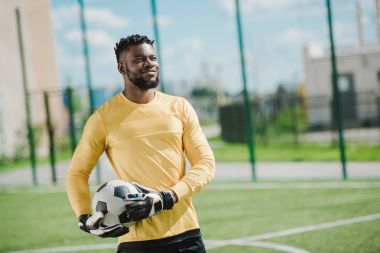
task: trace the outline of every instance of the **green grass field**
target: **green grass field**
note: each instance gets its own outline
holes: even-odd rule
[[[272,144],[267,146],[260,144],[256,144],[256,157],[258,161],[339,161],[340,157],[339,148],[338,146],[305,143],[301,143],[297,146],[291,143],[285,143],[283,144]],[[233,144],[222,141],[219,137],[209,139],[212,147],[216,160],[222,162],[249,161],[249,156],[247,145],[241,144]],[[352,143],[346,143],[346,156],[349,161],[380,161],[380,145],[375,145]]]
[[[348,188],[328,189],[318,188],[319,182],[310,182],[317,188],[309,189],[289,189],[285,188],[261,189],[255,187],[266,183],[253,184],[246,182],[241,182],[233,189],[226,190],[225,186],[231,186],[231,184],[214,183],[202,192],[195,195],[194,200],[204,238],[208,242],[212,240],[224,240],[233,239],[329,222],[380,213],[380,186],[361,188]],[[0,204],[1,208],[0,217],[2,228],[0,232],[0,252],[7,252],[20,250],[67,246],[115,243],[114,239],[100,239],[87,234],[79,230],[76,226],[76,221],[67,199],[66,194],[62,191],[55,191],[44,193],[44,189],[17,189],[13,191],[5,189],[0,190]],[[310,252],[333,253],[355,253],[359,252],[372,253],[380,253],[380,218],[374,220],[307,232],[302,232],[286,236],[260,240],[260,242],[285,245]],[[272,253],[284,251],[267,248],[248,246],[237,244],[207,250],[211,253],[239,252]],[[111,249],[80,251],[87,252],[109,253],[116,251]],[[239,185],[254,187],[247,189],[239,188]],[[290,183],[283,182],[278,185],[283,187]],[[349,185],[351,182],[343,182],[339,185]],[[380,183],[380,181],[371,180],[370,183]]]

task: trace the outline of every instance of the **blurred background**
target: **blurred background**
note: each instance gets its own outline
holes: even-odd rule
[[[1,172],[16,167],[32,167],[33,181],[38,184],[38,167],[49,163],[54,175],[58,161],[68,160],[80,137],[83,125],[91,112],[124,88],[122,79],[117,70],[113,48],[120,38],[134,33],[145,34],[154,39],[161,66],[161,91],[187,98],[195,108],[219,162],[251,162],[254,177],[257,161],[340,161],[344,170],[348,161],[380,161],[380,38],[379,3],[375,0],[350,1],[332,0],[331,8],[334,18],[332,25],[335,53],[336,80],[339,93],[339,107],[334,101],[331,43],[325,2],[299,0],[269,1],[241,0],[238,23],[236,3],[232,0],[186,1],[161,0],[157,1],[47,0],[19,0],[11,1],[1,0],[1,26],[5,32],[1,34],[0,103],[0,158]]]
[[[114,252],[116,242],[109,240],[96,241],[78,230],[63,187],[65,174],[87,118],[98,107],[123,89],[123,80],[117,70],[114,46],[121,38],[135,33],[145,35],[154,40],[161,67],[160,89],[169,94],[185,97],[194,106],[216,158],[216,176],[214,182],[194,198],[207,248],[214,253],[233,252],[333,252],[380,252],[380,180],[380,0],[328,0],[324,1],[290,0],[0,0],[0,207],[0,219],[6,229],[0,231],[0,252]],[[116,177],[106,157],[102,156],[89,180],[93,190],[101,183]]]

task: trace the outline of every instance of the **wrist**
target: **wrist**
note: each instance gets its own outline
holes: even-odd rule
[[[170,190],[166,191],[160,192],[161,197],[163,201],[163,209],[166,210],[172,209],[172,208],[174,205],[175,201],[175,197],[174,193]]]
[[[92,216],[89,214],[83,214],[78,217],[78,223],[79,221],[78,225],[80,229],[88,233],[89,233],[89,230],[86,225],[86,221]]]
[[[86,222],[89,217],[91,217],[91,215],[89,214],[83,214],[78,217],[78,221],[84,224],[84,226]]]
[[[174,191],[170,189],[169,192],[171,193],[174,203],[174,204],[178,202],[178,197]]]

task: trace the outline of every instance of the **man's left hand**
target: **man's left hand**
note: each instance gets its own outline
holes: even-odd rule
[[[93,235],[104,238],[113,237],[118,237],[123,235],[129,232],[129,228],[125,227],[120,224],[113,225],[108,227],[100,226],[100,224],[104,218],[104,214],[102,212],[98,212],[93,215],[85,214],[84,214],[79,217],[79,220],[78,227],[82,230]]]

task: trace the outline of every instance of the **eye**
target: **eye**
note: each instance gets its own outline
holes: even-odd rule
[[[135,61],[133,62],[140,63],[144,61],[144,59],[140,57],[133,60]]]

